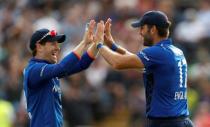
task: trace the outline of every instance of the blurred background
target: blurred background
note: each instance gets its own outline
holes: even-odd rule
[[[188,93],[190,116],[197,127],[210,127],[210,31],[210,0],[0,0],[0,127],[28,127],[28,117],[25,110],[24,103],[24,99],[21,99],[23,86],[23,70],[31,56],[28,47],[28,43],[32,34],[36,29],[42,28],[55,29],[60,33],[64,33],[68,36],[66,42],[62,44],[61,58],[71,51],[81,40],[84,33],[85,25],[90,19],[101,20],[105,20],[110,17],[112,20],[112,33],[116,42],[126,48],[131,52],[136,53],[141,47],[140,41],[137,30],[130,27],[130,23],[140,17],[145,12],[149,10],[161,10],[167,14],[172,24],[170,37],[174,40],[174,44],[183,50],[188,62]],[[61,80],[61,84],[63,91],[63,103],[64,127],[143,127],[145,120],[145,98],[142,77],[141,73],[132,70],[122,71],[113,70],[101,57],[98,57],[88,70]]]

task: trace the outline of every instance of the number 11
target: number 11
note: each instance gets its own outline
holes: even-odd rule
[[[186,81],[187,73],[186,69],[187,69],[186,65],[186,61],[187,60],[183,59],[182,60],[178,62],[179,72],[179,77],[180,81],[179,79],[179,85],[181,88],[184,87],[186,88],[187,84],[186,86],[187,82]]]

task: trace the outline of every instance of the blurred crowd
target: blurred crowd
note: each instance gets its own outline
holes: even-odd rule
[[[112,18],[112,33],[116,42],[134,53],[140,50],[142,46],[137,30],[131,28],[130,23],[139,18],[145,12],[149,10],[160,10],[166,13],[172,23],[170,37],[174,40],[174,44],[183,50],[188,62],[188,93],[190,116],[197,127],[210,127],[210,0],[0,0],[0,127],[28,127],[28,117],[25,108],[25,101],[22,95],[23,83],[23,70],[29,60],[32,56],[28,48],[28,43],[32,34],[37,29],[42,28],[55,29],[60,33],[64,33],[68,36],[66,42],[61,45],[62,49],[60,55],[61,58],[71,51],[71,49],[81,41],[85,30],[86,23],[91,19],[95,19],[96,21],[105,20],[108,18]],[[64,127],[143,127],[145,122],[145,99],[144,90],[141,72],[131,70],[123,71],[117,71],[110,68],[106,62],[99,56],[87,71],[60,80],[63,93],[63,103]]]

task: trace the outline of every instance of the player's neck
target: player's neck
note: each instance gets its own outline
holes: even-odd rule
[[[39,59],[45,60],[45,58],[40,54],[36,54],[36,56],[34,56],[34,58]]]
[[[154,38],[154,42],[155,44],[158,43],[163,40],[165,40],[169,37],[156,37],[158,38]]]

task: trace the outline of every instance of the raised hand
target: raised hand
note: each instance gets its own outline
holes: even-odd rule
[[[93,36],[94,27],[96,22],[93,20],[91,20],[86,27],[85,33],[83,38],[83,42],[87,44],[89,44],[93,42],[94,34]]]
[[[104,38],[104,21],[101,20],[98,24],[97,22],[97,26],[95,34],[94,42],[97,44],[100,42],[102,42],[103,44]]]
[[[105,24],[105,26],[104,33],[105,31],[104,38],[104,43],[108,46],[110,47],[114,41],[112,36],[111,33],[111,24],[112,26],[111,21],[113,21],[109,18],[108,18]]]
[[[89,48],[89,44],[90,44],[93,42],[94,38],[94,34],[93,34],[95,23],[94,19],[93,21],[92,19],[89,24],[89,25],[86,26],[86,30],[82,41],[74,48],[73,52],[79,56],[80,57],[87,48],[88,46]]]

